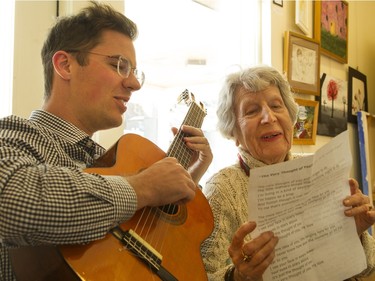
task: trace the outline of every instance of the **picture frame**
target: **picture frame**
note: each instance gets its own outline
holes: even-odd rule
[[[319,106],[318,125],[317,134],[325,136],[334,137],[347,130],[348,106],[348,92],[347,87],[348,83],[347,81],[328,74],[323,72],[321,79],[321,92],[319,97],[316,99],[319,100]]]
[[[192,0],[192,1],[197,3],[201,5],[210,9],[215,10],[217,8],[218,4],[218,0]]]
[[[349,8],[348,1],[342,0],[331,1],[327,0],[322,0],[320,1],[315,1],[314,29],[314,37],[320,44],[322,54],[339,62],[344,64],[348,62],[348,28]]]
[[[296,93],[309,94],[319,96],[320,92],[320,47],[317,41],[301,34],[286,30],[284,38],[284,71],[292,89]]]
[[[273,3],[281,7],[283,7],[283,0],[273,0]]]
[[[313,36],[313,1],[309,0],[296,0],[295,3],[295,22],[296,24],[306,36],[311,37]]]
[[[367,92],[367,80],[366,75],[355,69],[349,66],[348,75],[348,122],[357,123],[357,111],[368,111]]]
[[[318,117],[319,103],[318,101],[301,99],[295,99],[299,107],[298,115],[296,124],[294,125],[293,136],[293,144],[300,145],[314,145],[316,140],[317,129]]]

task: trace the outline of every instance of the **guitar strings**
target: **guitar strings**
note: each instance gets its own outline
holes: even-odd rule
[[[168,155],[176,158],[185,169],[187,169],[190,163],[191,157],[193,153],[185,144],[183,140],[185,134],[180,130],[177,135],[175,139],[176,139],[181,141],[176,141],[172,144],[170,149]],[[203,117],[205,116],[205,112],[195,103],[192,103],[192,105],[189,109],[188,113],[183,123],[184,124],[200,128],[203,122]],[[175,214],[178,210],[179,206],[171,203],[168,207],[167,213]],[[166,237],[165,233],[169,231],[170,226],[168,223],[168,226],[164,228],[164,237]],[[163,242],[160,249],[162,250],[164,245],[164,239]],[[196,119],[191,117],[196,116]]]
[[[164,212],[168,214],[177,214],[179,206],[175,204],[170,204],[161,208],[155,207],[147,207],[143,209],[134,231],[138,233],[148,243],[157,251],[161,253],[163,250],[165,243],[166,234],[170,231],[171,223],[163,224],[158,224],[158,220],[160,220]],[[186,146],[183,140],[185,136],[183,132],[179,130],[174,139],[167,153],[168,156],[175,157],[184,168],[187,169],[190,162],[193,151]],[[189,110],[182,124],[184,124],[200,128],[202,124],[205,113],[196,103],[191,103]],[[193,118],[191,116],[192,114],[197,117]]]

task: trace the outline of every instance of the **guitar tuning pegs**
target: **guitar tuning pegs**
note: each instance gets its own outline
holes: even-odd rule
[[[193,93],[189,92],[190,93],[190,97],[191,101],[195,101],[195,97]]]
[[[206,114],[207,114],[207,110],[202,102],[199,102],[199,104],[201,108],[204,112]]]
[[[187,89],[185,90],[178,96],[177,101],[179,103],[183,100],[185,100],[185,104],[186,103],[186,99],[187,99],[189,95],[189,91]]]
[[[180,103],[183,99],[188,106],[192,101],[195,101],[195,99],[194,95],[190,92],[188,91],[190,90],[185,89],[180,95],[178,98],[178,103]]]

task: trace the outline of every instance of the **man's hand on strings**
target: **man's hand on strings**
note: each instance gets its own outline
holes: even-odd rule
[[[207,170],[213,159],[213,156],[210,145],[202,130],[201,129],[186,125],[182,125],[181,129],[186,136],[184,138],[185,143],[193,152],[193,153],[190,165],[188,169],[193,179],[197,185],[204,174]],[[175,136],[178,132],[177,128],[173,127],[172,131]]]

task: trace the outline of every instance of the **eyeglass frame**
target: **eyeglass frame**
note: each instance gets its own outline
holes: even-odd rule
[[[138,69],[139,68],[132,67],[132,63],[127,58],[122,56],[123,55],[109,55],[88,51],[83,51],[69,50],[65,52],[71,53],[69,52],[72,52],[85,53],[102,56],[111,59],[117,59],[117,67],[116,67],[118,75],[123,78],[128,78],[131,72],[133,73],[140,85],[142,87],[145,81],[145,75],[143,71]],[[128,66],[125,74],[120,71],[120,64],[124,61],[126,61]]]

